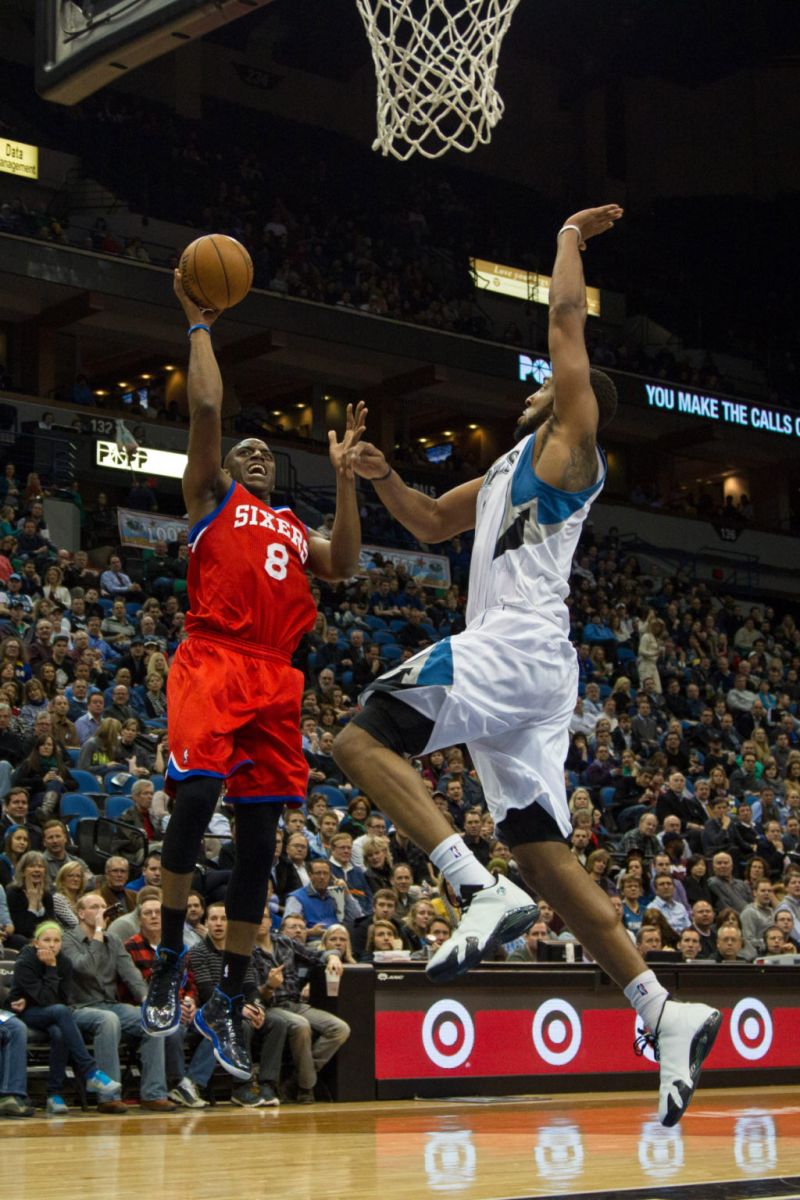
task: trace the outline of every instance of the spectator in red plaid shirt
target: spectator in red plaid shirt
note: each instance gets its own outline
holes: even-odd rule
[[[196,983],[192,971],[188,970],[184,986],[181,991],[182,1027],[165,1039],[165,1067],[168,1080],[178,1080],[168,1093],[169,1099],[180,1106],[195,1109],[205,1107],[207,1103],[198,1093],[198,1083],[205,1086],[213,1068],[213,1057],[203,1048],[209,1044],[202,1042],[187,1071],[184,1053],[185,1029],[190,1026],[197,1007],[198,995]],[[138,908],[140,931],[123,943],[146,983],[149,979],[156,959],[156,951],[161,935],[161,901],[153,897],[144,901]]]

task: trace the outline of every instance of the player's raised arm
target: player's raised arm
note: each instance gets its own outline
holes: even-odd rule
[[[441,542],[474,528],[476,519],[476,501],[483,481],[482,477],[457,486],[438,499],[430,497],[404,484],[397,472],[391,468],[382,452],[370,443],[360,442],[350,454],[354,471],[360,476],[372,482],[383,504],[391,514],[420,541],[428,544]]]
[[[187,466],[183,478],[183,493],[189,517],[190,527],[215,507],[231,482],[221,464],[221,414],[223,391],[222,379],[212,345],[210,333],[201,327],[190,334],[190,352],[187,389],[190,422]],[[184,291],[178,270],[174,274],[174,290],[184,310],[190,329],[199,325],[211,328],[219,313],[207,310],[201,310]]]
[[[555,425],[561,438],[574,446],[590,435],[595,436],[598,424],[598,406],[590,381],[590,365],[585,343],[584,331],[587,314],[586,288],[580,251],[586,248],[587,239],[611,229],[624,212],[618,205],[613,204],[578,212],[567,220],[558,235],[558,246],[549,296],[549,350],[553,369]]]
[[[329,540],[312,534],[309,539],[309,566],[313,573],[323,579],[335,581],[349,578],[358,571],[361,541],[360,518],[355,485],[355,474],[349,457],[364,432],[367,410],[363,402],[359,402],[354,412],[352,405],[347,406],[346,429],[341,441],[334,431],[329,431],[329,456],[336,473],[337,484],[335,517]]]

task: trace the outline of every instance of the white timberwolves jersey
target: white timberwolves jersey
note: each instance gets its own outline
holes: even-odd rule
[[[534,472],[532,461],[535,433],[526,436],[515,448],[492,464],[478,496],[475,537],[471,560],[466,618],[468,624],[488,609],[503,604],[532,610],[537,617],[558,625],[565,635],[570,631],[568,613],[565,603],[572,560],[584,521],[605,480],[606,464],[599,448],[596,482],[580,492],[563,491],[540,480]]]

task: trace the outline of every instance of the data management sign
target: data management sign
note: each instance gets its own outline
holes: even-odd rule
[[[729,399],[686,391],[665,384],[645,383],[644,390],[647,406],[653,409],[696,417],[726,425],[785,436],[791,438],[800,438],[800,416],[781,409],[765,406],[759,406]]]

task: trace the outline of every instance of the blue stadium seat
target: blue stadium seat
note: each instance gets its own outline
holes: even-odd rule
[[[76,768],[70,772],[81,793],[85,794],[104,793],[105,789],[98,777],[92,773],[88,771]]]
[[[150,780],[152,783],[155,791],[163,790],[165,781],[165,776],[162,774],[151,774]]]
[[[351,670],[343,671],[341,678],[341,682],[343,687],[348,687],[352,684],[353,678],[353,673]]]
[[[396,644],[384,644],[381,650],[381,656],[387,664],[397,662],[402,656],[404,648]]]
[[[125,794],[115,794],[108,797],[105,808],[105,816],[111,820],[117,820],[124,812],[133,807],[133,802],[129,796]]]
[[[394,635],[384,628],[375,632],[371,639],[373,643],[380,646],[394,643]]]
[[[72,766],[76,766],[78,761],[80,750],[79,752],[79,748],[75,748],[67,747],[66,749],[69,760]]]
[[[367,615],[362,618],[362,620],[371,631],[387,630],[387,624],[384,619],[376,616]]]
[[[407,622],[403,619],[392,619],[390,622],[389,627],[392,632],[398,632],[406,626]]]
[[[619,664],[636,661],[636,656],[635,652],[628,648],[622,647],[617,648],[617,660]]]
[[[323,794],[328,802],[329,806],[337,808],[346,808],[348,803],[347,797],[339,788],[329,785],[321,784],[323,785],[315,785],[312,789],[313,792]]]
[[[616,789],[612,787],[604,787],[600,789],[599,797],[603,809],[607,808],[614,802],[616,795]]]
[[[66,793],[60,797],[60,813],[63,820],[68,822],[72,819],[89,818],[97,818],[99,814],[98,807],[90,797],[80,793]]]
[[[110,599],[100,597],[97,602],[102,610],[104,618],[110,616],[112,611],[112,602]]]
[[[136,776],[120,770],[121,771],[112,771],[107,774],[105,778],[106,789],[109,797],[122,795],[128,796],[133,786],[137,780]],[[106,802],[106,813],[108,808],[108,802]]]

